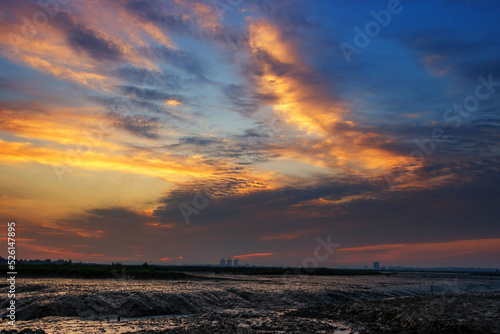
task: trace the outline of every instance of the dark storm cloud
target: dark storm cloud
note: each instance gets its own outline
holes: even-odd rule
[[[464,41],[462,33],[448,29],[422,31],[411,25],[405,25],[400,32],[388,32],[387,42],[397,41],[395,56],[388,55],[386,59],[377,57],[378,52],[385,52],[382,48],[377,46],[375,41],[367,48],[362,50],[360,57],[347,66],[342,58],[338,64],[334,61],[320,67],[325,78],[331,77],[330,84],[340,90],[342,97],[351,103],[352,116],[351,120],[359,122],[358,129],[383,135],[388,142],[378,147],[407,156],[417,147],[412,141],[429,139],[434,128],[443,128],[449,137],[456,144],[442,143],[435,154],[455,154],[490,153],[496,149],[498,132],[495,110],[499,110],[500,102],[498,90],[485,101],[481,101],[478,110],[473,113],[471,117],[461,117],[460,126],[456,129],[452,127],[456,124],[445,119],[445,112],[455,104],[462,104],[469,95],[473,95],[479,82],[477,78],[480,74],[486,78],[489,73],[498,73],[498,62],[494,56],[500,52],[497,45],[490,42],[491,38],[481,34]],[[409,50],[415,53],[419,58],[397,57]],[[493,75],[493,81],[500,82],[500,72],[497,76]],[[487,125],[489,130],[479,129],[476,125]],[[364,96],[364,103],[358,103],[360,94]],[[441,72],[449,66],[451,70]],[[393,71],[397,67],[401,71]],[[405,49],[399,50],[400,45]]]
[[[295,76],[300,74],[295,64],[289,64],[283,63],[279,61],[273,57],[268,53],[262,50],[258,50],[255,54],[256,63],[261,64],[265,64],[271,68],[270,70],[278,76]],[[261,74],[261,70],[257,68],[253,70],[257,75]]]
[[[245,238],[242,234],[251,233],[252,238],[277,232],[299,231],[312,226],[335,232],[335,239],[344,244],[372,244],[447,241],[464,239],[487,238],[500,232],[497,219],[500,215],[500,208],[495,204],[500,196],[500,191],[497,186],[500,182],[499,158],[493,158],[477,161],[444,163],[422,168],[416,176],[423,180],[449,176],[449,181],[437,186],[403,188],[393,192],[388,190],[384,180],[372,181],[362,180],[355,177],[342,180],[324,180],[310,187],[291,187],[274,190],[264,190],[248,195],[235,194],[212,199],[207,207],[190,217],[192,225],[213,225],[219,228],[213,233],[219,233],[226,228],[231,228],[234,238]],[[188,192],[186,187],[181,191],[171,193],[160,201],[164,203],[155,211],[155,215],[162,219],[184,223],[178,205],[182,203],[192,206],[194,196],[207,187],[199,185]],[[254,232],[247,230],[250,223]],[[353,197],[346,201],[341,199]],[[314,201],[322,198],[322,202]]]
[[[160,117],[151,117],[144,115],[122,115],[115,113],[111,112],[107,114],[107,117],[113,120],[113,126],[130,132],[134,134],[148,138],[156,139],[158,136],[157,131],[160,127],[159,125],[160,121]]]
[[[218,144],[223,142],[223,140],[219,138],[215,138],[200,136],[192,136],[190,137],[183,137],[179,139],[179,145],[187,144],[191,145],[200,146],[205,146],[214,144]]]
[[[178,143],[169,145],[168,148],[181,152],[188,150],[195,154],[203,156],[209,165],[213,160],[228,159],[239,165],[249,165],[254,163],[267,161],[270,157],[263,149],[264,143],[255,140],[254,136],[247,136],[241,137],[237,136],[225,138],[195,135],[183,137],[179,139]]]
[[[127,114],[141,112],[149,112],[163,115],[164,116],[171,120],[183,121],[184,119],[171,113],[162,106],[156,103],[148,101],[138,98],[120,97],[98,96],[92,96],[88,99],[94,102],[107,107],[110,112],[122,114]]]
[[[54,17],[54,26],[58,27],[59,30],[66,35],[68,45],[74,49],[79,53],[84,53],[98,61],[113,61],[111,62],[122,60],[123,55],[119,45],[114,41],[107,38],[104,32],[101,32],[89,26],[79,23],[77,19],[66,12],[60,11],[57,16]]]
[[[446,29],[434,29],[436,30],[422,31],[421,30],[417,33],[400,35],[397,38],[399,42],[408,47],[416,50],[423,55],[435,55],[449,57],[465,57],[477,54],[478,50],[483,50],[491,46],[491,41],[484,40],[480,41],[476,41],[472,40],[468,41],[463,40],[459,32]]]
[[[71,251],[88,253],[98,259],[100,254],[105,254],[105,258],[100,260],[106,261],[106,257],[114,258],[129,258],[133,260],[140,253],[149,246],[153,244],[156,252],[161,251],[162,245],[161,235],[156,231],[152,231],[147,224],[152,219],[122,207],[103,207],[94,208],[82,213],[73,215],[70,219],[55,220],[56,227],[48,227],[43,230],[35,225],[34,229],[40,229],[37,234],[33,231],[37,236],[37,244],[43,248],[52,246],[51,240],[54,234],[64,235],[59,246],[65,247]],[[84,244],[83,249],[77,246]]]
[[[500,31],[498,26],[490,23],[496,19],[495,13],[499,10],[498,3],[493,1],[475,2],[449,2],[445,4],[436,4],[430,0],[412,4],[414,10],[418,13],[426,13],[429,23],[423,26],[415,17],[408,17],[409,21],[402,25],[400,30],[392,32],[389,37],[406,48],[415,52],[421,59],[421,64],[435,69],[442,70],[448,65],[452,66],[446,75],[455,74],[462,76],[468,80],[473,81],[480,75],[486,75],[492,72],[495,76],[500,74],[496,55],[500,52],[500,46],[493,42]],[[440,20],[442,12],[448,12],[448,18],[445,25]]]
[[[59,219],[55,221],[55,225],[71,233],[70,231],[79,231],[91,234],[101,231],[103,237],[116,238],[127,237],[124,239],[131,239],[131,236],[127,236],[128,231],[142,229],[146,223],[150,220],[150,218],[136,213],[125,208],[117,207],[101,207],[99,208],[93,208],[81,213],[73,215],[71,218],[63,219]],[[51,228],[47,227],[44,233],[42,228],[33,226],[32,228],[39,228],[42,234],[50,235],[56,231],[51,231]],[[72,240],[86,238],[82,236],[74,235]],[[63,232],[59,229],[59,233]]]
[[[15,100],[0,101],[0,111],[8,110],[11,111],[16,111],[17,114],[28,113],[40,113],[47,114],[48,112],[38,104],[33,102]]]
[[[448,66],[452,66],[451,71],[460,74],[469,80],[474,81],[480,75],[485,76],[492,73],[496,78],[500,78],[500,64],[496,55],[500,53],[500,45],[491,42],[497,35],[490,31],[487,36],[482,35],[473,39],[465,41],[463,39],[463,33],[455,31],[443,30],[431,30],[433,31],[421,32],[421,31],[410,34],[398,36],[397,39],[401,44],[417,52],[422,58],[422,64],[426,66],[433,67],[439,70],[443,70]]]
[[[409,156],[411,152],[417,149],[421,149],[421,144],[431,145],[436,148],[434,153],[433,151],[431,158],[459,154],[463,154],[469,151],[468,157],[472,157],[476,154],[483,155],[492,153],[499,147],[500,133],[500,113],[497,111],[484,111],[477,112],[474,118],[464,119],[460,127],[455,127],[448,124],[444,126],[440,123],[433,125],[426,125],[410,124],[404,125],[390,124],[375,127],[369,126],[359,126],[358,130],[366,133],[378,131],[380,138],[376,139],[371,138],[364,141],[360,141],[360,145],[375,146],[402,156]],[[438,140],[434,140],[432,135],[435,130],[442,134]]]
[[[68,31],[68,39],[69,45],[73,46],[78,52],[85,52],[90,56],[98,61],[107,60],[118,60],[122,58],[122,54],[118,45],[112,41],[107,40],[98,32],[92,29],[79,25],[72,28]]]
[[[286,29],[291,28],[303,28],[312,26],[311,22],[304,16],[304,10],[303,1],[295,0],[255,0],[248,3],[250,10],[254,10],[271,18],[275,22]]]
[[[424,188],[413,187],[394,192],[389,192],[375,199],[357,201],[346,207],[349,214],[344,218],[353,223],[364,220],[368,222],[365,227],[376,237],[381,239],[381,243],[398,241],[405,242],[413,242],[417,239],[430,241],[487,238],[500,232],[499,227],[495,222],[500,213],[500,208],[493,203],[498,201],[500,192],[497,186],[500,180],[499,161],[498,157],[480,160],[452,162],[429,166],[419,170],[416,176],[422,180],[448,176],[449,180],[444,185]],[[362,239],[367,239],[366,234]],[[392,235],[383,235],[388,233]]]
[[[236,138],[244,139],[247,138],[254,138],[259,139],[263,138],[266,139],[270,137],[270,135],[264,132],[260,131],[262,129],[260,128],[256,128],[252,129],[248,129],[244,130],[242,134],[236,135]]]
[[[106,107],[108,111],[104,116],[109,119],[112,125],[116,127],[130,132],[143,137],[155,139],[159,137],[158,132],[161,128],[175,128],[181,124],[187,124],[191,122],[172,113],[160,105],[140,98],[124,97],[93,96],[88,99]],[[155,94],[161,95],[162,93],[150,91],[146,93],[155,96]]]
[[[151,89],[144,88],[133,86],[127,86],[121,85],[123,86],[115,86],[116,90],[122,94],[130,98],[136,99],[151,100],[175,100],[181,102],[186,102],[183,96],[176,94],[169,94],[162,91]]]
[[[465,60],[462,65],[462,69],[463,75],[471,79],[472,80],[476,79],[480,75],[487,77],[490,73],[492,76],[494,81],[496,82],[500,81],[500,59],[495,55],[500,54],[500,45],[497,50],[493,50],[483,51],[486,53],[492,58],[475,61],[469,61]],[[495,43],[492,44],[496,45]]]
[[[123,60],[123,54],[117,42],[107,37],[104,33],[79,23],[77,19],[62,11],[56,18],[56,25],[67,37],[69,45],[79,52],[84,52],[93,58],[99,61],[108,61],[115,62],[119,60]],[[206,70],[201,62],[194,54],[181,50],[171,48],[166,47],[140,47],[135,50],[142,55],[155,59],[176,69],[194,76],[199,80],[207,81],[205,74]],[[103,66],[101,71],[113,76],[116,76],[132,80],[132,82],[143,86],[146,85],[158,86],[169,89],[179,89],[182,83],[178,75],[167,70],[155,71],[138,68],[131,65],[122,65],[118,67],[110,69]],[[133,5],[134,8],[140,8],[152,5],[138,2]],[[164,11],[163,7],[159,3],[159,7],[151,8],[152,12]],[[180,17],[184,16],[179,14]]]
[[[147,21],[158,23],[172,31],[177,32],[184,32],[192,28],[190,19],[180,13],[170,13],[164,9],[166,4],[168,7],[173,5],[173,3],[166,3],[158,0],[148,1],[140,1],[129,0],[121,2],[122,6],[131,13],[136,15]]]
[[[322,49],[317,52],[305,52],[317,73],[328,82],[332,92],[351,104],[352,116],[365,123],[377,124],[381,128],[397,122],[401,124],[405,122],[405,114],[422,113],[427,111],[426,121],[441,121],[443,112],[454,103],[460,103],[468,94],[473,93],[479,75],[485,76],[492,72],[495,81],[500,81],[500,75],[497,56],[500,52],[499,43],[492,43],[499,31],[497,26],[492,23],[495,15],[485,14],[498,11],[498,5],[493,2],[470,2],[465,8],[464,3],[452,2],[445,6],[428,1],[422,1],[405,5],[401,16],[393,17],[390,24],[364,48],[352,57],[352,62],[348,64],[340,51],[339,45],[342,41],[352,43],[355,25],[363,28],[363,24],[371,20],[370,10],[377,10],[370,2],[358,1],[359,7],[354,13],[349,6],[333,6],[337,11],[331,12],[333,24],[321,30],[316,28],[303,50],[315,50],[319,36],[323,36],[328,43],[321,43]],[[448,12],[446,23],[442,21],[442,12]],[[338,28],[333,34],[332,25]],[[425,25],[420,19],[425,16]]]
[[[135,224],[139,225],[147,221],[147,218],[132,211],[122,208],[95,208],[87,211],[89,217],[97,217],[108,220],[107,223],[99,223],[101,224],[94,223],[91,227],[95,228],[104,227],[102,228],[111,227],[119,227],[118,223],[122,220],[130,223],[136,220]]]
[[[228,51],[233,52],[245,48],[248,40],[247,33],[241,27],[235,26],[228,27],[222,24],[216,27],[211,27],[207,29],[201,25],[204,18],[198,16],[201,14],[191,10],[189,6],[184,7],[174,2],[146,1],[123,1],[122,5],[128,12],[144,21],[154,22],[171,33],[175,33],[183,36],[187,36],[206,41],[216,42]],[[210,1],[200,1],[198,2],[206,5],[215,12],[214,2]],[[167,51],[166,57],[177,57],[180,55]]]
[[[345,196],[357,194],[367,191],[376,189],[376,185],[363,181],[356,183],[349,180],[334,182],[325,180],[323,184],[307,187],[288,187],[275,190],[264,190],[248,195],[241,195],[227,196],[219,199],[212,205],[204,211],[198,222],[202,224],[206,224],[219,219],[223,219],[241,217],[246,217],[250,218],[257,214],[263,219],[267,220],[266,215],[272,212],[280,212],[302,202],[323,197],[327,197],[330,199],[339,199]],[[155,214],[160,217],[171,219],[175,216],[178,218],[177,222],[182,222],[182,218],[177,207],[181,203],[190,203],[195,193],[204,189],[206,185],[200,184],[194,184],[172,192],[160,201],[165,204],[156,210]],[[233,186],[243,186],[248,187],[253,184],[242,179],[228,175],[226,181],[215,185],[216,188],[224,188],[228,194]],[[258,184],[259,188],[264,185]]]
[[[225,96],[234,110],[235,111],[245,116],[249,117],[261,107],[265,105],[269,105],[275,100],[274,96],[267,94],[263,94],[255,92],[248,86],[230,84],[222,87],[222,91]]]
[[[22,83],[17,80],[10,78],[4,77],[0,77],[0,88],[2,91],[6,90],[14,92],[23,92],[23,88]]]
[[[131,84],[142,86],[160,87],[165,89],[174,90],[178,90],[182,88],[182,81],[178,74],[165,70],[159,71],[151,71],[146,69],[135,67],[131,65],[127,65],[125,66],[119,66],[113,69],[111,73],[120,78],[126,80]]]
[[[205,79],[205,74],[206,70],[201,62],[194,54],[186,52],[182,50],[175,49],[167,47],[161,47],[154,51],[156,55],[164,62],[169,64],[173,66],[174,68],[181,69],[187,73],[195,76],[199,78]]]

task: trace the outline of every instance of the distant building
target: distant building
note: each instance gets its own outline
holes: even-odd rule
[[[239,260],[237,259],[236,259],[235,258],[233,266],[234,265],[236,268],[239,264]]]
[[[231,267],[232,265],[232,260],[231,259],[227,259],[226,264],[226,266]]]
[[[380,263],[378,262],[373,262],[373,269],[375,270],[379,270],[380,268]]]
[[[226,263],[224,259],[221,259],[220,262],[220,266],[222,266],[222,267],[226,265]]]

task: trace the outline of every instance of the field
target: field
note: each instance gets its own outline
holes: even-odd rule
[[[412,333],[424,328],[429,334],[438,329],[442,332],[452,332],[458,324],[468,330],[494,328],[495,311],[489,306],[498,304],[500,288],[500,277],[472,275],[461,273],[394,273],[390,275],[322,275],[258,274],[250,270],[244,274],[196,271],[179,273],[166,271],[168,279],[131,279],[144,268],[138,266],[114,271],[115,278],[98,279],[72,278],[18,278],[17,283],[17,329],[42,329],[46,333],[273,333],[351,333],[390,332],[394,328]],[[0,299],[3,316],[6,308],[6,295]],[[416,305],[426,312],[412,312]],[[3,322],[0,329],[8,329],[7,323]],[[187,275],[179,279],[172,275]],[[475,310],[474,314],[468,311],[472,306]],[[431,285],[435,295],[431,297]],[[440,313],[447,317],[438,317]]]
[[[19,263],[16,267],[23,277],[29,277],[46,278],[50,277],[69,278],[115,278],[123,274],[132,279],[182,279],[195,278],[202,279],[202,276],[196,276],[196,273],[206,273],[248,275],[288,275],[286,274],[315,276],[318,275],[333,275],[337,276],[354,275],[379,275],[381,272],[371,270],[313,268],[309,269],[305,268],[284,268],[262,267],[229,267],[207,266],[174,266],[138,265],[127,265],[115,264],[111,265],[89,264],[31,264],[19,265]],[[8,271],[6,265],[1,265],[0,269],[3,273]]]

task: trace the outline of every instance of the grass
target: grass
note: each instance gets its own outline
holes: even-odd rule
[[[214,267],[206,266],[164,266],[163,268],[185,272],[201,272],[224,273],[228,274],[251,275],[309,275],[313,276],[318,275],[334,275],[338,276],[353,275],[376,275],[380,273],[373,270],[339,269],[319,268],[298,268],[264,267],[220,267],[212,266]]]
[[[169,280],[202,278],[191,273],[207,273],[249,275],[331,275],[339,276],[354,275],[376,275],[381,273],[373,270],[367,270],[315,268],[286,268],[264,267],[226,267],[204,266],[167,266],[145,265],[125,265],[117,264],[111,265],[89,264],[16,264],[17,278],[31,277],[86,278],[114,278],[149,279]],[[2,265],[0,270],[4,273],[8,271],[6,265]]]
[[[125,266],[121,265],[78,264],[16,264],[17,278],[28,277],[41,277],[80,278],[120,278],[143,279],[182,279],[195,278],[195,276],[177,271],[165,270],[160,267],[152,266],[129,265]],[[2,269],[5,274],[8,270],[6,265],[2,265]]]

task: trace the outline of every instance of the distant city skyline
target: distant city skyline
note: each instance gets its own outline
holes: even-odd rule
[[[237,259],[228,258],[226,259],[222,258],[219,263],[220,266],[225,266],[229,267],[233,266],[235,267],[239,266],[239,260]]]

